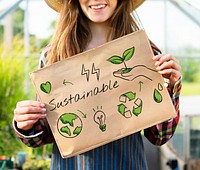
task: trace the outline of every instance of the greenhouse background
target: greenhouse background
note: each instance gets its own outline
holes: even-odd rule
[[[172,54],[177,57],[182,67],[182,74],[183,86],[180,101],[181,119],[175,134],[170,142],[161,147],[156,147],[150,144],[144,139],[149,168],[151,170],[168,170],[177,168],[181,170],[185,170],[200,169],[200,74],[200,0],[146,0],[137,10],[134,14],[149,37],[163,52]],[[58,14],[47,6],[43,0],[0,0],[0,94],[0,160],[0,169],[12,167],[18,168],[23,165],[23,169],[27,169],[31,166],[34,166],[36,170],[40,168],[49,169],[50,156],[51,152],[51,144],[37,149],[31,149],[26,147],[16,138],[12,129],[12,123],[13,111],[17,101],[24,99],[35,99],[35,92],[29,78],[29,73],[37,69],[38,61],[40,54],[50,40],[55,28],[55,21],[58,16]]]

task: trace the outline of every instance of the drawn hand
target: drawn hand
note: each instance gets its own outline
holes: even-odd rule
[[[24,100],[26,101],[22,101],[18,102],[14,111],[14,119],[17,123],[17,127],[22,130],[28,130],[32,128],[35,122],[42,118],[45,118],[46,116],[45,111],[46,113],[46,109],[44,104],[40,102],[31,100]]]
[[[151,79],[153,73],[157,73],[157,71],[145,66],[146,65],[137,65],[132,68],[128,68],[124,69],[125,68],[116,71],[112,74],[116,77],[117,77],[121,78],[125,80],[132,81],[137,78],[139,77],[143,77],[152,81],[152,77]]]
[[[161,55],[154,56],[153,59],[155,61],[155,65],[158,72],[163,75],[163,77],[168,79],[170,80],[170,84],[169,84],[171,88],[172,88],[177,81],[178,81],[181,76],[181,66],[179,64],[178,60],[173,56],[169,54],[164,54],[166,55],[161,54]]]

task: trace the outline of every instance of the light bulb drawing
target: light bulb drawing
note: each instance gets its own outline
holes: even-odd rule
[[[106,122],[105,124],[106,119],[106,115],[103,111],[99,110],[97,111],[96,111],[94,115],[94,119],[95,123],[99,125],[99,129],[103,132],[106,131]]]

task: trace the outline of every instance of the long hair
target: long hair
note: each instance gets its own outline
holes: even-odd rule
[[[84,51],[92,37],[87,18],[83,13],[79,4],[78,0],[65,0],[62,8],[60,12],[60,18],[57,25],[56,31],[54,35],[50,44],[51,47],[49,52],[47,54],[47,63],[48,65],[64,59]],[[130,14],[132,7],[133,7],[132,0],[118,0],[118,4],[114,13],[109,20],[109,27],[110,29],[108,34],[107,41],[115,39],[128,34],[139,29],[136,23]]]

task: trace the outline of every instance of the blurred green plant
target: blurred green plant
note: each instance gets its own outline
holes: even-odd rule
[[[49,170],[50,168],[50,164],[51,160],[49,159],[28,159],[24,165],[23,166],[23,170]]]
[[[29,82],[28,74],[30,69],[37,68],[38,58],[34,61],[33,57],[27,58],[24,55],[23,40],[17,36],[13,39],[13,50],[6,51],[1,45],[0,48],[0,103],[0,142],[0,155],[4,155],[9,156],[15,155],[17,151],[21,150],[24,146],[19,140],[15,134],[12,127],[12,123],[14,112],[13,114],[17,102],[28,98],[31,99],[35,98],[35,94],[33,92],[32,86],[28,87],[29,90],[27,95],[25,89],[26,83],[24,82]]]
[[[0,25],[0,42],[4,41],[3,40],[3,27],[4,26]]]
[[[51,153],[52,147],[53,146],[49,145],[38,148],[31,149],[25,146],[20,140],[14,133],[12,126],[13,113],[17,102],[26,99],[35,100],[36,93],[30,81],[29,74],[31,72],[37,70],[38,62],[40,53],[50,41],[50,37],[42,39],[38,39],[33,35],[30,34],[29,49],[29,55],[25,57],[24,52],[24,23],[23,25],[24,17],[24,10],[18,7],[13,13],[13,43],[8,47],[4,47],[4,30],[3,25],[0,25],[0,88],[0,126],[0,155],[12,156],[17,155],[17,152],[22,151],[27,151],[31,150],[31,156],[36,157],[39,155],[44,158],[46,154],[47,155]],[[51,23],[50,29],[54,29],[55,25],[55,21]]]
[[[13,111],[16,105],[17,101],[22,100],[26,98],[26,94],[24,92],[24,83],[25,72],[24,68],[25,64],[25,59],[21,55],[22,53],[21,48],[16,48],[16,50],[11,52],[5,51],[1,46],[0,51],[0,104],[0,138],[0,154],[2,155],[11,156],[15,151],[22,147],[21,146],[12,129],[12,127]]]
[[[180,59],[180,63],[182,68],[182,75],[183,81],[188,82],[196,82],[200,81],[199,79],[200,67],[200,60],[198,59],[190,58],[186,58],[188,59]]]
[[[19,34],[22,38],[24,34],[24,22],[23,24],[24,20],[24,10],[18,7],[13,13],[13,34],[14,36],[18,34],[18,36]]]
[[[36,93],[33,86],[30,81],[29,74],[31,72],[37,70],[38,64],[39,59],[40,49],[36,49],[35,47],[30,47],[32,51],[30,51],[30,55],[26,58],[24,54],[23,39],[19,36],[15,36],[13,42],[11,50],[4,49],[0,44],[0,103],[1,107],[0,108],[0,155],[5,155],[8,157],[16,156],[19,151],[27,151],[28,149],[20,140],[15,134],[12,126],[12,122],[14,114],[14,110],[18,101],[30,99],[28,100],[35,100],[36,96]],[[47,155],[51,154],[52,149],[52,145],[47,145],[45,146],[31,149],[32,151],[30,157],[36,157],[40,155],[43,159]]]

